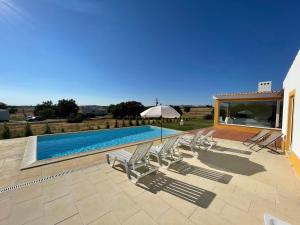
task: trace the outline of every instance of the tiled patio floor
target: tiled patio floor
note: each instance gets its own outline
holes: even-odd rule
[[[0,224],[35,224],[39,225],[48,224],[72,225],[83,224],[122,224],[126,225],[135,224],[169,225],[183,224],[206,225],[263,224],[263,214],[267,212],[293,224],[300,224],[300,183],[289,164],[285,156],[273,154],[265,150],[258,152],[251,152],[244,146],[240,142],[218,139],[218,146],[209,152],[200,152],[198,156],[194,156],[190,151],[179,149],[183,153],[184,161],[176,165],[169,171],[161,168],[158,174],[144,178],[137,187],[129,181],[121,168],[113,169],[104,163],[104,154],[100,154],[44,166],[23,171],[19,171],[20,163],[26,143],[26,138],[0,141],[0,186],[6,186],[25,181],[33,180],[41,176],[51,175],[70,168],[80,168],[72,173],[41,183],[0,194]]]

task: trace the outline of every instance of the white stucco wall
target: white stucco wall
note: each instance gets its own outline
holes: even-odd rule
[[[289,94],[291,91],[296,90],[295,102],[294,115],[293,141],[292,145],[292,149],[295,154],[300,158],[300,49],[299,51],[293,62],[283,83],[284,95],[283,119],[282,123],[282,130],[283,134],[287,135],[287,122],[289,98]]]

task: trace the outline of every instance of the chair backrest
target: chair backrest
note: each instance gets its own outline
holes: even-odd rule
[[[273,132],[265,139],[260,142],[259,141],[259,145],[266,146],[274,142],[279,138],[283,135],[282,134],[281,132],[275,132],[277,131]]]
[[[158,154],[167,154],[171,153],[172,150],[174,146],[178,139],[178,136],[176,136],[174,137],[168,138],[162,147],[160,153]]]
[[[202,129],[203,130],[199,130],[194,137],[191,142],[191,146],[190,146],[192,150],[194,147],[195,147],[199,139],[203,136],[204,130]]]
[[[137,145],[137,146],[128,163],[130,165],[132,165],[136,163],[141,161],[146,158],[147,154],[148,153],[150,149],[153,144],[153,142],[147,142]]]
[[[262,130],[253,137],[249,139],[252,141],[257,141],[269,134],[270,134],[270,131],[266,129],[264,129]]]

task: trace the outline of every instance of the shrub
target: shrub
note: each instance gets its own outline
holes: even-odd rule
[[[208,114],[204,116],[204,119],[207,120],[212,120],[213,118],[211,114]]]
[[[83,121],[83,115],[79,113],[75,114],[76,113],[71,113],[67,118],[67,122],[72,123],[78,123]]]
[[[75,114],[75,116],[78,112],[79,108],[75,101],[76,100],[71,99],[67,100],[68,99],[63,99],[58,101],[57,108],[58,116],[62,118],[64,118],[68,117],[72,114]]]
[[[115,120],[115,126],[113,127],[118,128],[119,124],[118,125],[118,120]]]
[[[130,118],[129,121],[129,126],[133,126],[132,120]]]
[[[25,137],[32,136],[33,135],[31,127],[32,126],[28,123],[26,123],[24,131],[24,135]]]
[[[110,127],[110,125],[108,121],[106,123],[106,128],[109,129]]]
[[[51,134],[51,132],[52,134],[51,129],[48,123],[46,123],[44,134]]]
[[[61,128],[61,133],[64,133],[65,131],[65,129],[63,128]]]
[[[11,138],[11,135],[10,130],[6,123],[4,123],[3,129],[1,133],[1,135],[3,139],[7,139]]]
[[[125,120],[123,118],[122,123],[122,127],[126,127]]]

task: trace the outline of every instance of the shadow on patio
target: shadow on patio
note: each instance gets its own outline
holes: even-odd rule
[[[194,204],[203,208],[207,208],[216,196],[216,194],[207,190],[203,189],[181,181],[168,177],[164,174],[159,171],[156,175],[148,176],[141,180],[137,185],[142,188],[155,194],[161,191],[163,191],[182,199],[189,202]]]
[[[203,163],[207,165],[212,168],[228,172],[244,175],[250,176],[260,172],[266,171],[266,169],[261,165],[257,163],[250,161],[248,158],[224,153],[209,151],[202,151],[198,152],[198,159]]]
[[[251,151],[247,151],[238,149],[234,149],[221,146],[215,146],[211,149],[222,152],[229,152],[241,154],[250,155],[253,153]]]
[[[225,184],[228,184],[232,178],[232,175],[227,174],[213,170],[191,165],[188,163],[184,162],[180,162],[180,163],[175,164],[170,167],[171,172],[175,172],[185,176],[186,175],[190,174],[201,177],[207,179]]]

